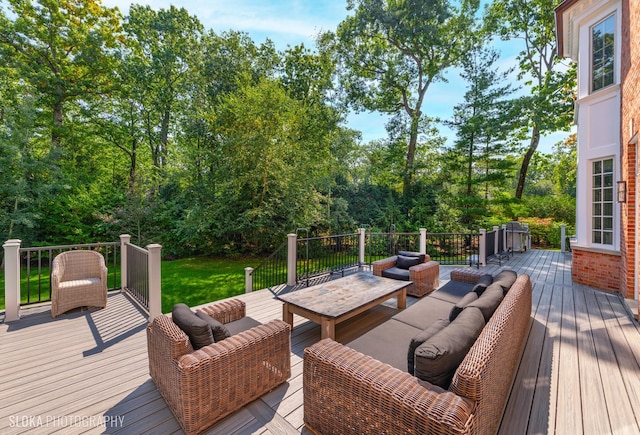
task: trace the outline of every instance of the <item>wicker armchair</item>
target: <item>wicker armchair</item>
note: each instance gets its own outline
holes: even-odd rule
[[[427,295],[434,291],[439,285],[439,275],[440,271],[438,262],[434,261],[430,261],[429,255],[425,255],[424,262],[409,268],[409,279],[413,283],[407,289],[407,294],[418,297],[422,297]],[[384,276],[382,272],[387,269],[395,268],[398,256],[393,256],[373,262],[373,274],[377,276]]]
[[[200,433],[216,422],[283,383],[290,377],[290,326],[280,320],[273,320],[194,351],[186,334],[167,316],[157,316],[147,328],[147,338],[150,374],[158,389],[184,431],[188,434]],[[245,318],[245,303],[239,300],[234,299],[216,303],[201,310],[224,324]]]
[[[107,270],[103,256],[99,252],[88,250],[76,250],[61,253],[54,258],[51,273],[51,309],[52,317],[56,317],[69,310],[80,307],[87,306],[105,308],[107,303]]]

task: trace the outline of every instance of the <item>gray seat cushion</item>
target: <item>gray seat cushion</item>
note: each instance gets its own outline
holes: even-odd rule
[[[407,371],[407,350],[412,337],[418,334],[421,330],[396,320],[392,318],[361,336],[346,345],[355,350],[399,369],[405,372]]]
[[[433,298],[442,300],[447,301],[453,304],[457,303],[460,299],[468,293],[473,290],[474,286],[473,284],[455,281],[450,281],[444,285],[430,294],[428,298]]]
[[[235,335],[239,333],[250,329],[261,324],[260,322],[250,317],[243,317],[241,319],[227,323],[225,325],[231,335]]]
[[[392,267],[387,269],[386,269],[381,272],[381,276],[393,279],[409,281],[410,279],[410,273],[408,269],[403,269],[396,267]]]
[[[415,376],[443,388],[447,389],[455,372],[476,340],[485,325],[483,316],[479,309],[471,307],[467,307],[460,313],[456,319],[417,348],[415,352]]]
[[[181,303],[179,304],[175,304],[172,310],[172,321],[188,336],[193,348],[196,349],[212,344],[214,341],[211,329],[208,323],[204,320],[198,317],[186,304]]]
[[[400,321],[420,330],[421,331],[429,327],[434,322],[439,319],[444,318],[448,316],[454,304],[449,302],[436,299],[430,297],[426,297],[417,302],[410,307],[393,316],[393,319]]]

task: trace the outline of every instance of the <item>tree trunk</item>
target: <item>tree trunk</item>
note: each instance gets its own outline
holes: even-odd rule
[[[537,124],[534,125],[531,138],[529,147],[523,159],[521,167],[519,174],[518,182],[515,195],[517,199],[521,199],[522,197],[527,174],[529,165],[532,158],[539,144],[540,138],[540,134],[539,129]]]
[[[410,135],[406,159],[405,173],[403,187],[403,193],[407,193],[413,180],[414,172],[414,163],[417,145],[420,118],[421,114],[419,111],[414,111],[411,121]]]
[[[63,124],[63,100],[59,100],[54,103],[53,108],[53,119],[52,134],[51,139],[52,149],[56,149],[61,147],[62,142],[61,131],[60,131]]]

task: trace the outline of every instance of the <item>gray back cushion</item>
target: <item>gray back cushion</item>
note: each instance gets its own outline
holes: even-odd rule
[[[453,321],[462,311],[468,304],[477,300],[478,298],[478,294],[474,292],[470,292],[466,295],[452,307],[449,316],[449,321]]]
[[[211,329],[208,323],[204,320],[200,318],[184,303],[174,305],[172,312],[172,319],[177,326],[188,336],[192,346],[196,350],[202,347],[212,344],[214,342]]]
[[[421,345],[415,351],[415,358],[414,373],[416,377],[447,389],[456,370],[476,340],[485,325],[484,318],[479,309],[471,307],[467,307],[458,315],[456,319]]]
[[[504,298],[504,293],[500,283],[495,282],[488,287],[478,299],[469,303],[466,307],[477,307],[482,313],[487,323],[495,311]]]
[[[418,252],[410,251],[399,251],[398,254],[399,255],[407,257],[417,257],[420,259],[420,263],[422,263],[425,261],[426,255]]]
[[[207,322],[210,328],[215,342],[221,341],[231,336],[231,334],[226,326],[206,313],[200,310],[195,313],[199,318]]]
[[[511,287],[515,281],[517,277],[517,273],[512,270],[503,270],[494,278],[493,283],[499,283],[502,288],[505,295]]]
[[[407,359],[408,367],[408,372],[413,375],[414,373],[415,352],[416,348],[423,344],[426,341],[446,327],[450,323],[449,319],[443,318],[444,319],[439,319],[434,322],[428,327],[419,333],[411,339],[409,346]]]
[[[473,288],[473,291],[480,295],[485,291],[488,286],[492,284],[493,280],[493,276],[490,274],[483,274]]]
[[[423,261],[421,261],[419,257],[410,257],[399,255],[398,254],[396,262],[396,266],[400,269],[409,269],[409,268],[417,265],[423,263]]]

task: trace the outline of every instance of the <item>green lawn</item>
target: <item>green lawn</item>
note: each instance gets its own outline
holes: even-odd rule
[[[172,261],[162,261],[162,313],[170,312],[172,307],[176,303],[183,302],[190,306],[198,305],[244,293],[245,274],[244,268],[250,266],[254,267],[260,263],[259,259],[242,258],[238,259],[214,258],[189,258]],[[48,298],[49,280],[49,270],[43,268],[42,272],[43,278],[41,285],[43,289],[42,298]],[[5,303],[4,286],[4,271],[0,269],[0,310],[4,310]],[[23,276],[21,287],[23,298],[26,303],[26,280]],[[111,272],[108,277],[112,279]]]

